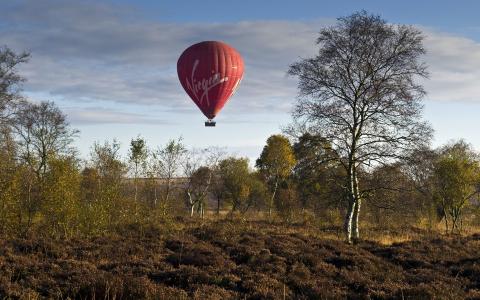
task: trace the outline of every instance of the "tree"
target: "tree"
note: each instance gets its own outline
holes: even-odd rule
[[[232,157],[221,160],[219,164],[219,173],[222,180],[222,186],[224,190],[223,194],[228,201],[232,204],[232,212],[239,211],[244,214],[250,207],[252,203],[250,197],[251,189],[250,185],[251,181],[251,175],[249,169],[247,158],[239,158]]]
[[[42,102],[38,104],[22,101],[18,106],[12,121],[15,135],[18,140],[18,152],[21,166],[17,170],[22,177],[18,182],[22,187],[22,191],[20,196],[22,210],[26,212],[26,225],[21,227],[26,228],[25,233],[32,224],[33,219],[41,207],[44,194],[45,182],[45,175],[49,169],[50,158],[57,156],[74,154],[75,150],[71,145],[78,131],[70,128],[65,116],[53,102]]]
[[[220,170],[218,167],[216,171],[214,174],[213,183],[211,189],[212,194],[214,198],[215,198],[217,203],[216,212],[217,216],[219,216],[223,201],[227,196],[226,197],[226,192],[224,186],[224,181],[221,175]]]
[[[18,164],[15,170],[13,187],[14,185],[14,191],[13,195],[16,199],[15,204],[16,225],[17,231],[21,236],[26,236],[30,230],[38,213],[41,208],[41,201],[39,201],[41,194],[40,185],[36,175],[30,167],[24,164]]]
[[[9,127],[0,127],[0,206],[0,233],[8,232],[12,231],[15,223],[15,210],[18,200],[18,185],[16,185],[16,171],[18,166],[16,161],[17,153],[17,146],[13,138],[11,131]]]
[[[91,152],[91,162],[92,166],[96,169],[101,180],[103,184],[113,184],[117,185],[120,184],[122,179],[125,174],[126,170],[125,164],[121,161],[120,152],[120,143],[115,139],[111,142],[105,141],[102,145],[98,142],[94,142],[93,148]]]
[[[80,231],[84,234],[98,233],[105,229],[107,220],[107,214],[102,208],[100,187],[101,181],[98,170],[94,166],[84,167],[81,173],[80,192],[80,212],[78,217],[79,219]]]
[[[99,192],[100,179],[99,174],[97,169],[93,167],[85,167],[81,173],[81,198],[84,203],[91,203],[95,201],[99,198]]]
[[[442,209],[446,233],[449,229],[452,233],[456,230],[460,229],[459,222],[461,223],[462,211],[472,198],[480,193],[480,166],[478,156],[472,149],[471,146],[462,141],[458,141],[441,149],[440,157],[436,162],[434,167],[435,187],[435,199],[437,199]],[[448,219],[452,220],[451,221],[450,229]]]
[[[186,203],[190,212],[190,216],[193,217],[195,206],[199,206],[199,203],[206,194],[208,190],[208,186],[210,182],[212,174],[211,170],[203,166],[203,152],[197,149],[193,149],[188,152],[183,161],[183,171],[185,175],[188,179],[184,189],[186,198]],[[205,180],[208,184],[205,189],[204,186]]]
[[[311,134],[307,132],[301,135],[293,146],[295,157],[297,162],[294,168],[294,179],[296,184],[300,187],[298,190],[298,196],[301,202],[303,209],[315,206],[316,208],[322,204],[333,204],[331,200],[337,203],[339,199],[338,195],[343,193],[338,191],[344,188],[344,182],[336,180],[340,172],[335,162],[338,158],[330,143],[324,138],[320,136]],[[317,203],[326,199],[328,203]]]
[[[38,104],[23,101],[15,117],[14,124],[21,148],[21,157],[32,169],[40,180],[47,173],[48,164],[48,160],[51,155],[71,154],[74,150],[71,145],[74,137],[78,134],[78,130],[71,129],[65,114],[52,102],[42,102]]]
[[[145,139],[138,137],[136,139],[132,139],[130,144],[129,161],[133,163],[134,171],[134,184],[135,192],[134,197],[135,203],[137,200],[138,188],[138,184],[139,168],[142,167],[145,169],[146,160],[148,155]]]
[[[185,158],[183,165],[184,169],[184,173],[187,178],[187,182],[185,186],[186,200],[190,211],[190,215],[193,216],[195,205],[197,207],[201,217],[203,218],[206,205],[209,194],[213,192],[211,187],[215,185],[216,175],[218,168],[218,163],[224,155],[224,151],[216,147],[212,147],[202,150],[196,150],[196,149],[189,151]]]
[[[74,234],[78,227],[78,215],[80,211],[80,198],[81,176],[79,171],[78,160],[74,157],[70,156],[68,157],[52,157],[50,163],[50,167],[45,176],[45,186],[43,192],[44,202],[42,206],[42,211],[47,229],[51,235],[65,237],[70,237]]]
[[[162,148],[158,148],[153,154],[154,163],[154,167],[159,177],[163,179],[164,191],[162,195],[163,209],[165,214],[166,206],[168,202],[172,189],[173,183],[173,179],[177,176],[180,169],[180,164],[183,158],[187,151],[184,144],[182,142],[182,137],[177,140],[171,140]],[[156,206],[157,199],[155,199],[155,204]]]
[[[107,141],[102,144],[96,142],[93,144],[93,148],[90,154],[91,158],[91,163],[97,172],[100,182],[100,191],[109,194],[114,198],[118,197],[120,193],[120,186],[122,182],[122,179],[126,172],[126,168],[120,157],[120,143],[114,139],[111,143]]]
[[[416,221],[422,212],[422,203],[419,198],[414,182],[403,167],[403,162],[396,162],[386,165],[380,165],[369,173],[365,175],[364,186],[365,196],[368,200],[365,211],[377,225],[387,226],[390,224],[401,225]]]
[[[423,87],[415,82],[415,78],[427,76],[426,66],[419,59],[425,52],[422,44],[423,38],[420,31],[410,26],[388,24],[378,16],[368,14],[364,11],[339,19],[336,25],[322,29],[316,43],[320,45],[319,54],[312,58],[304,59],[290,66],[288,73],[298,77],[299,96],[293,115],[295,120],[306,125],[308,130],[326,138],[338,155],[338,161],[346,171],[348,209],[345,219],[346,242],[351,243],[359,238],[359,219],[362,197],[362,191],[358,176],[359,169],[370,167],[403,157],[405,153],[427,143],[431,136],[431,129],[421,118],[422,105],[421,100],[425,93]]]
[[[298,201],[296,189],[291,186],[285,186],[278,189],[278,195],[275,199],[275,206],[279,216],[288,223],[290,223],[293,221],[295,211],[299,209],[299,201]]]
[[[439,152],[424,146],[423,148],[414,150],[407,159],[403,161],[402,170],[411,180],[413,187],[416,191],[416,195],[417,201],[420,206],[419,208],[422,215],[427,217],[428,226],[431,228],[443,217],[443,212],[438,203],[434,201],[435,185],[434,171],[436,162],[439,158]]]
[[[281,135],[272,135],[267,139],[267,143],[264,147],[260,156],[256,162],[256,166],[264,176],[270,188],[271,194],[271,198],[269,208],[269,215],[271,215],[271,211],[277,190],[280,182],[287,179],[292,173],[293,168],[295,165],[295,158],[292,146],[287,138]]]
[[[259,210],[266,205],[264,204],[271,204],[267,203],[271,200],[269,193],[268,188],[265,184],[263,179],[259,172],[254,172],[250,174],[249,185],[250,192],[248,201],[252,207]]]
[[[118,141],[114,140],[111,142],[106,141],[102,144],[95,142],[91,152],[91,159],[90,163],[92,168],[96,170],[91,176],[98,179],[98,191],[97,198],[89,205],[92,215],[87,217],[95,217],[95,222],[99,225],[96,227],[111,227],[121,221],[121,218],[131,214],[124,205],[122,196],[123,179],[126,173],[126,166],[122,161],[120,155],[120,145]]]
[[[12,112],[12,109],[21,97],[18,95],[21,88],[21,83],[25,80],[17,73],[17,68],[19,65],[28,61],[30,54],[25,52],[17,54],[9,48],[5,46],[0,48],[0,127],[5,125]]]
[[[204,218],[204,213],[208,194],[210,185],[213,177],[213,172],[209,167],[203,166],[196,169],[190,177],[188,181],[186,191],[191,212],[190,214],[191,218],[193,215],[195,204],[199,208],[197,209],[202,219]]]

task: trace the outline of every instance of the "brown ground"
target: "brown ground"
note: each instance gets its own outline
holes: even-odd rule
[[[49,240],[38,238],[0,240],[0,299],[9,298],[142,299],[309,299],[366,298],[381,299],[445,299],[480,298],[480,236],[429,238],[384,246],[375,242],[364,242],[355,246],[347,245],[341,241],[318,236],[323,233],[299,227],[275,226],[260,222],[239,224],[223,221],[205,225],[195,224],[183,229],[166,232],[162,229],[149,229],[143,232],[132,228],[124,230],[122,235],[62,241]]]

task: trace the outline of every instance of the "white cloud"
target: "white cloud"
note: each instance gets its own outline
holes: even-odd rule
[[[170,124],[170,122],[143,114],[137,113],[131,113],[102,108],[100,107],[91,107],[87,108],[66,108],[64,110],[68,117],[69,122],[79,125],[113,124],[161,124],[163,125]]]
[[[233,100],[227,105],[238,114],[271,113],[288,114],[297,92],[295,79],[286,77],[287,66],[301,57],[310,57],[316,53],[315,40],[321,27],[333,20],[321,20],[309,22],[291,21],[247,21],[232,23],[172,23],[148,21],[130,7],[109,4],[96,1],[25,0],[13,3],[0,3],[0,31],[2,42],[18,50],[29,49],[32,53],[32,60],[21,69],[28,81],[25,86],[27,92],[49,94],[54,100],[59,99],[72,105],[90,102],[117,103],[144,106],[155,106],[166,111],[178,113],[190,112],[195,109],[192,103],[185,101],[186,95],[178,82],[176,71],[176,61],[183,50],[191,44],[203,40],[223,40],[237,48],[244,58],[246,66],[244,79]],[[425,45],[428,51],[426,58],[431,74],[430,80],[425,81],[429,99],[436,101],[480,101],[480,86],[476,83],[480,75],[480,44],[473,40],[424,28],[426,36]],[[115,122],[145,122],[141,116],[132,116],[130,111],[120,118],[121,111],[111,110],[117,117]],[[98,118],[81,112],[79,108],[72,120],[80,122],[103,122]]]
[[[480,78],[480,43],[471,39],[429,29],[423,29],[426,35],[425,44],[427,51],[426,61],[431,75],[429,80],[425,81],[425,86],[428,92],[427,99],[435,101],[443,101],[480,102],[480,86],[478,82]]]
[[[170,109],[176,109],[180,112],[191,104],[183,100],[186,96],[178,81],[176,73],[176,62],[183,50],[191,44],[203,40],[223,40],[237,48],[244,58],[246,66],[244,79],[231,105],[240,113],[265,112],[287,112],[296,93],[295,79],[286,77],[287,66],[302,56],[311,56],[315,50],[314,43],[319,27],[327,21],[309,22],[267,21],[201,24],[177,24],[147,21],[142,19],[135,13],[129,14],[126,8],[91,1],[81,2],[52,0],[44,1],[21,1],[21,5],[0,8],[0,17],[6,25],[0,27],[4,42],[17,50],[29,49],[32,53],[32,60],[21,69],[28,81],[24,87],[30,92],[40,92],[72,102],[99,100],[160,106]]]

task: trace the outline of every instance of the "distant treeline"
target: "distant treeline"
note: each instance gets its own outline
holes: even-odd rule
[[[275,135],[269,137],[253,171],[246,158],[228,157],[222,149],[213,147],[199,150],[187,150],[181,139],[172,140],[164,145],[151,150],[142,137],[132,138],[127,159],[120,156],[120,145],[116,141],[93,144],[89,160],[81,161],[72,145],[76,131],[70,128],[63,113],[51,102],[36,104],[24,102],[15,107],[14,116],[2,128],[0,139],[0,230],[10,235],[27,234],[33,230],[57,236],[102,234],[126,224],[155,224],[180,214],[203,218],[206,211],[226,217],[255,215],[270,220],[280,219],[289,222],[317,222],[324,225],[339,225],[348,208],[345,171],[336,161],[337,155],[325,138],[305,133],[298,138]],[[359,179],[364,189],[365,213],[362,219],[366,222],[383,227],[417,225],[433,228],[443,219],[446,231],[460,231],[465,220],[478,223],[478,190],[480,175],[478,155],[462,140],[437,149],[427,148],[415,151],[408,158],[360,170]]]

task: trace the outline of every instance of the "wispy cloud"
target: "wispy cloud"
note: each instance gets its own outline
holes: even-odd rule
[[[28,81],[25,87],[29,92],[40,92],[72,104],[97,102],[131,104],[142,106],[155,106],[164,110],[178,113],[191,112],[193,104],[185,100],[186,96],[178,81],[176,73],[176,61],[183,50],[191,44],[203,40],[223,40],[237,48],[244,58],[246,66],[244,81],[229,106],[239,114],[266,113],[277,113],[284,114],[289,111],[296,95],[296,80],[286,76],[288,65],[302,57],[310,57],[316,53],[315,39],[321,27],[334,21],[328,19],[309,22],[291,21],[248,21],[232,23],[219,23],[181,24],[147,20],[138,12],[129,7],[93,1],[26,0],[0,3],[0,34],[4,43],[18,50],[29,49],[32,53],[32,60],[21,69]],[[466,101],[480,101],[480,85],[476,82],[480,76],[480,44],[473,40],[424,28],[428,53],[426,60],[430,67],[431,78],[425,84],[431,100]],[[86,112],[79,108],[70,111],[72,122],[125,122],[149,122],[148,117],[115,110],[108,111]]]
[[[171,124],[171,122],[139,113],[131,113],[102,108],[100,107],[91,107],[83,109],[77,108],[66,108],[64,110],[68,117],[69,122],[78,125],[114,124],[163,124],[161,125]]]
[[[480,42],[465,37],[457,36],[448,33],[440,32],[430,29],[424,29],[426,36],[425,45],[428,52],[426,59],[431,75],[429,80],[425,82],[425,87],[429,93],[428,99],[436,101],[443,101],[480,102],[480,85],[477,83],[480,78]]]
[[[32,53],[31,62],[23,67],[23,74],[29,79],[25,88],[32,92],[47,92],[54,97],[76,101],[98,100],[149,105],[156,105],[178,109],[191,104],[184,101],[185,95],[178,81],[176,73],[176,61],[183,50],[191,44],[203,40],[223,40],[237,48],[244,58],[246,66],[245,77],[232,105],[241,113],[273,111],[286,112],[290,107],[290,103],[296,92],[294,79],[285,76],[288,65],[301,56],[311,56],[314,52],[314,40],[322,21],[308,23],[283,21],[198,24],[177,24],[145,21],[136,14],[129,14],[124,7],[103,4],[91,1],[78,2],[53,0],[41,1],[26,0],[15,6],[11,5],[0,10],[0,17],[3,21],[0,31],[4,42],[18,50],[29,49]]]

